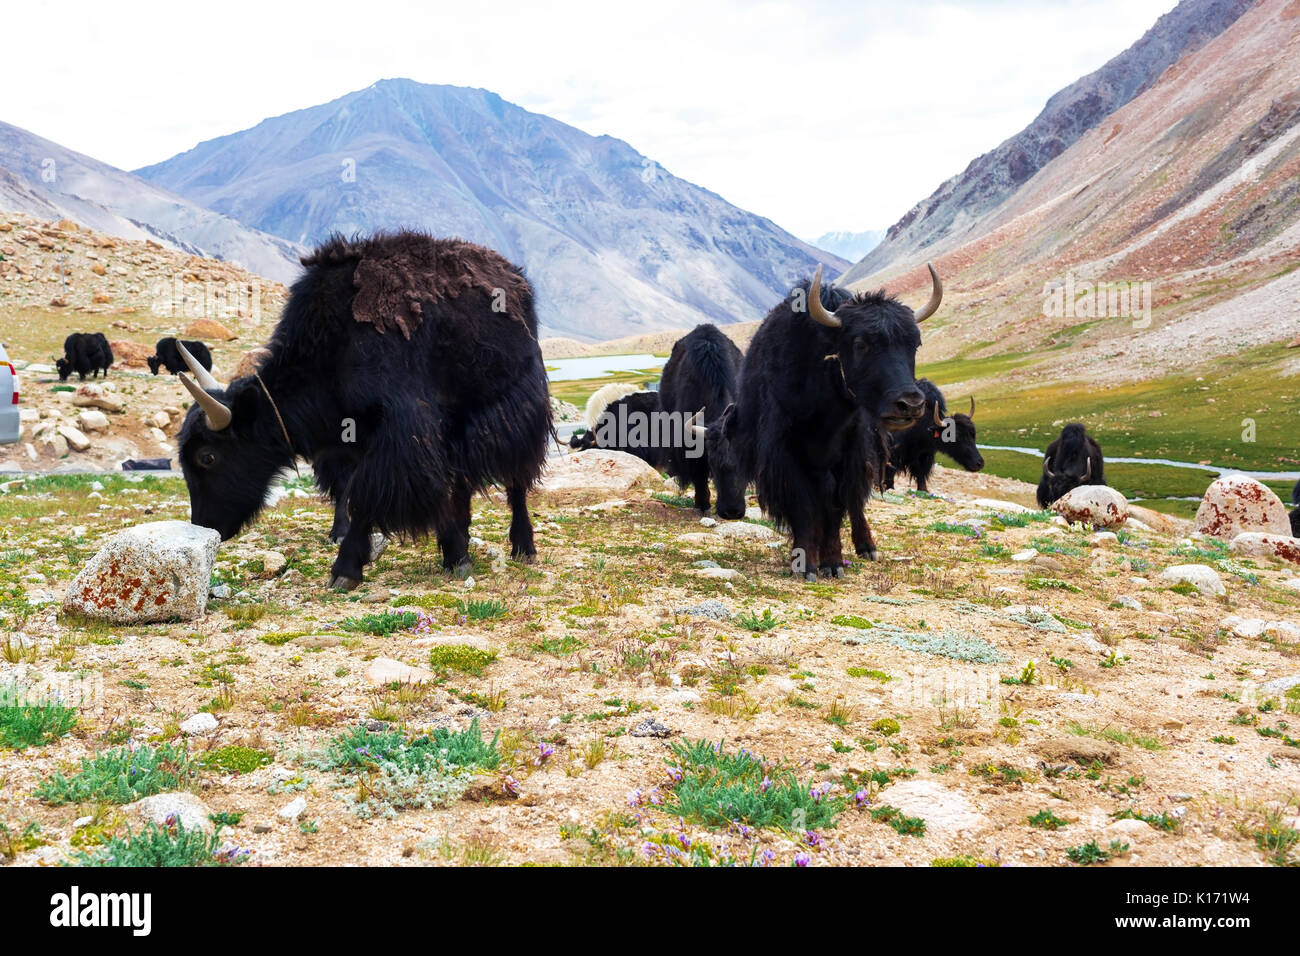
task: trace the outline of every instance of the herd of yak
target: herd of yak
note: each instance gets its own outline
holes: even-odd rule
[[[276,475],[303,456],[335,506],[331,539],[340,544],[328,584],[337,589],[356,588],[371,557],[372,535],[436,535],[446,571],[467,574],[471,497],[491,485],[504,487],[512,517],[508,534],[513,558],[530,561],[536,554],[526,495],[540,478],[555,432],[531,286],[519,268],[488,248],[400,230],[352,240],[335,236],[309,255],[255,373],[223,385],[211,375],[211,358],[201,344],[161,340],[149,367],[174,372],[195,400],[179,432],[180,463],[190,492],[192,521],[231,538],[256,516]],[[921,324],[939,308],[944,289],[931,266],[932,295],[917,311],[881,291],[855,294],[822,285],[820,268],[767,314],[745,354],[713,325],[701,325],[675,343],[657,391],[625,393],[588,418],[593,427],[570,440],[573,448],[605,447],[631,452],[693,488],[697,509],[708,512],[712,480],[719,517],[741,518],[751,484],[763,511],[792,536],[790,571],[808,580],[845,575],[840,531],[847,514],[856,554],[874,560],[877,550],[863,510],[873,488],[892,488],[897,473],[908,472],[923,491],[940,451],[971,472],[982,469],[973,412],[950,414],[940,389],[914,372]],[[1037,499],[1045,507],[1078,484],[1104,484],[1103,453],[1081,425],[1069,424],[1047,449]],[[94,370],[90,337],[72,336],[60,372]]]

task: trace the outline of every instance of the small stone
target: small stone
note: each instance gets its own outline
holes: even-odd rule
[[[1226,590],[1218,573],[1212,568],[1205,565],[1194,564],[1172,566],[1163,571],[1159,576],[1161,580],[1176,583],[1187,583],[1192,585],[1204,594],[1211,594],[1217,596],[1225,594]]]
[[[647,718],[630,731],[631,736],[638,737],[666,738],[672,735],[672,731],[665,725],[652,718]]]
[[[707,516],[706,516],[701,518],[699,522],[703,527],[712,528],[718,525],[717,519]]]
[[[76,417],[77,424],[83,431],[97,432],[107,430],[109,426],[109,419],[102,411],[95,409],[83,409]],[[99,482],[95,482],[99,487],[93,490],[102,490],[103,486]]]
[[[1139,611],[1143,610],[1142,604],[1135,598],[1130,595],[1121,595],[1116,598],[1117,603],[1129,609]]]
[[[298,796],[288,804],[280,809],[277,814],[280,818],[291,821],[296,820],[306,809],[306,800],[303,796]]]
[[[722,621],[729,620],[732,616],[730,610],[722,602],[715,599],[707,599],[696,605],[680,609],[678,613]]]
[[[708,567],[697,569],[694,573],[698,576],[706,578],[727,581],[733,580],[742,576],[738,570],[719,567]]]
[[[1038,554],[1037,550],[1033,548],[1026,548],[1011,556],[1011,560],[1017,562],[1022,563],[1032,561]]]
[[[160,826],[165,825],[170,821],[178,822],[185,830],[210,830],[212,826],[210,819],[211,810],[201,799],[190,793],[181,791],[153,795],[134,802],[124,807],[127,813]]]
[[[178,726],[186,736],[198,736],[205,735],[217,729],[218,721],[210,712],[201,712],[194,715]]]

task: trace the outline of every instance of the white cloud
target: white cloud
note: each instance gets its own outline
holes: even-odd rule
[[[805,237],[833,229],[861,230],[888,225],[945,179],[1031,121],[1052,93],[1099,66],[1137,39],[1175,0],[921,0],[917,2],[646,0],[630,3],[395,2],[284,4],[233,0],[203,7],[139,2],[126,13],[101,3],[61,3],[54,13],[33,3],[6,9],[6,74],[12,78],[0,118],[125,169],[160,161],[203,140],[252,126],[263,118],[318,104],[387,77],[488,88],[509,100],[598,134],[620,137],[667,169]]]

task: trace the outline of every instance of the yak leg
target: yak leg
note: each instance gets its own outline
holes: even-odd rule
[[[362,516],[353,514],[349,529],[343,539],[331,572],[329,587],[345,591],[352,590],[359,586],[363,579],[362,568],[369,560],[371,551],[371,532],[372,522],[369,515]]]
[[[468,486],[461,484],[452,489],[450,511],[443,523],[437,528],[436,535],[442,554],[443,569],[461,578],[468,576],[473,565],[468,554],[469,532],[472,492]]]
[[[536,553],[533,536],[533,529],[528,510],[526,489],[519,485],[507,485],[507,498],[512,514],[509,536],[512,557],[530,564],[535,557]]]
[[[819,550],[819,571],[824,577],[842,578],[845,573],[842,549],[841,528],[845,509],[837,505],[827,505],[823,507],[822,522],[822,533]]]
[[[685,466],[688,481],[694,485],[694,497],[696,509],[702,514],[708,515],[711,505],[708,462],[706,455],[702,454],[695,458],[687,458]]]
[[[878,554],[871,530],[863,508],[851,508],[849,512],[852,540],[856,553],[860,556],[872,561],[877,560]]]
[[[895,478],[898,470],[892,465],[885,465],[884,476],[881,487],[885,490],[892,490],[895,486]]]

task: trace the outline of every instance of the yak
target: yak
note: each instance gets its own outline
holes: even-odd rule
[[[103,333],[86,333],[74,332],[67,336],[64,345],[64,357],[57,360],[56,365],[60,381],[66,381],[73,372],[77,373],[82,382],[89,373],[96,378],[102,370],[106,378],[108,370],[113,363],[114,356],[108,341]]]
[[[312,463],[319,484],[346,516],[346,526],[328,585],[347,591],[360,585],[373,533],[437,536],[444,569],[462,576],[470,569],[468,550],[472,494],[494,484],[503,485],[512,515],[508,536],[513,558],[530,562],[536,554],[526,495],[540,477],[554,433],[546,372],[539,347],[533,289],[520,269],[492,250],[471,243],[405,230],[349,239],[336,234],[302,259],[304,271],[293,286],[258,373],[221,385],[181,346],[178,350],[194,378],[180,374],[182,383],[195,399],[179,431],[179,457],[190,495],[193,522],[231,538],[257,515],[273,476],[302,456]]]
[[[169,374],[178,374],[187,368],[178,349],[178,340],[174,337],[166,337],[156,342],[155,353],[146,360],[153,375],[158,375],[160,367],[165,368]],[[202,366],[205,370],[211,372],[212,360],[208,347],[200,341],[187,341],[182,344],[186,349]]]
[[[626,452],[641,459],[656,469],[663,468],[667,449],[646,430],[635,432],[619,427],[620,422],[625,424],[638,418],[652,422],[660,410],[659,393],[651,391],[633,391],[622,396],[602,408],[587,407],[593,417],[588,423],[592,426],[580,433],[576,433],[570,438],[569,447],[575,450],[598,448]]]
[[[975,400],[971,396],[970,413],[949,415],[945,399],[940,389],[927,379],[921,378],[916,383],[926,398],[926,411],[920,420],[907,429],[888,434],[888,459],[884,468],[882,488],[893,489],[897,472],[907,471],[915,481],[918,491],[925,492],[935,463],[936,454],[941,452],[950,457],[968,472],[979,472],[985,465],[976,443],[976,428],[973,423]]]
[[[882,291],[852,295],[842,290],[822,287],[820,266],[811,282],[804,280],[766,316],[753,338],[742,368],[738,403],[725,414],[722,427],[742,475],[755,481],[760,507],[792,534],[791,571],[811,581],[819,574],[843,577],[841,528],[846,511],[863,506],[870,492],[873,447],[884,433],[909,427],[925,413],[925,397],[915,382],[915,355],[921,341],[919,324],[936,311],[942,299],[942,283],[931,265],[932,294],[926,305],[916,312]],[[868,527],[865,536],[855,535],[855,546],[863,556],[876,557]]]
[[[1063,428],[1061,434],[1047,448],[1042,467],[1042,475],[1037,490],[1037,499],[1040,506],[1046,508],[1075,487],[1083,485],[1105,485],[1103,454],[1097,442],[1088,434],[1082,424],[1070,423]]]
[[[693,426],[695,441],[677,443],[666,455],[667,470],[683,489],[693,485],[695,506],[703,515],[710,511],[710,475],[717,487],[717,512],[720,518],[741,519],[745,512],[745,483],[740,480],[734,467],[726,467],[730,456],[726,449],[712,455],[710,447],[726,442],[720,426],[723,414],[735,400],[742,355],[735,343],[712,324],[702,323],[675,343],[663,370],[659,390],[661,408],[683,419],[693,419],[698,410],[702,410],[702,423]]]

